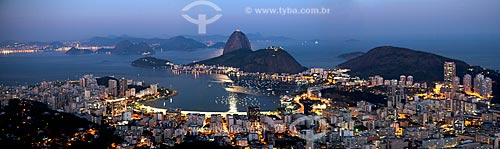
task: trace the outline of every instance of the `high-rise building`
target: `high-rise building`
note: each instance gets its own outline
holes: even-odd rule
[[[398,84],[398,80],[396,79],[392,79],[391,82],[391,86],[397,86]]]
[[[121,78],[119,81],[119,87],[120,85],[119,90],[119,95],[120,97],[124,97],[125,95],[125,93],[128,88],[127,84],[127,80],[125,78]]]
[[[378,86],[379,85],[384,85],[384,78],[382,76],[376,75],[375,78]]]
[[[492,79],[481,74],[477,74],[475,78],[474,79],[474,93],[476,93],[483,97],[484,99],[489,98],[492,94]]]
[[[86,78],[82,77],[81,79],[80,77],[80,84],[82,88],[86,88],[87,87],[87,83]]]
[[[310,70],[311,74],[323,74],[324,72],[324,68],[311,68]]]
[[[389,93],[387,102],[387,107],[395,108],[404,101],[406,101],[406,96],[404,92],[404,88],[403,87],[389,86],[388,89],[388,93]]]
[[[383,77],[382,77],[378,75],[373,76],[375,77],[370,77],[370,84],[373,86],[384,85],[384,82]]]
[[[470,93],[472,91],[472,87],[471,85],[472,79],[471,75],[467,74],[465,76],[464,74],[463,81],[463,86],[464,90],[466,93]]]
[[[370,81],[370,85],[372,86],[376,86],[377,84],[376,85],[376,81],[375,77],[369,77]]]
[[[407,76],[406,81],[406,86],[412,86],[414,82],[413,76]]]
[[[482,82],[481,91],[480,95],[484,98],[487,98],[492,95],[492,79],[488,77],[486,77]]]
[[[89,100],[91,96],[91,94],[89,90],[85,90],[84,93],[84,98],[85,100]]]
[[[111,96],[116,97],[117,97],[118,93],[117,92],[117,81],[112,79],[111,78],[108,82],[108,89],[111,95]]]
[[[406,76],[405,75],[401,75],[400,78],[400,80],[398,84],[401,86],[404,86],[406,83]]]
[[[130,91],[130,96],[131,96],[135,97],[136,95],[136,89],[135,88],[131,88]]]
[[[256,106],[248,106],[247,110],[247,114],[249,122],[259,122],[260,120],[260,107]]]
[[[150,85],[151,93],[151,94],[155,94],[158,90],[158,84],[152,84]]]
[[[484,75],[480,74],[479,75],[478,73],[474,79],[474,88],[473,86],[474,93],[480,94],[481,91],[479,90],[481,90],[482,80],[484,80]]]
[[[382,85],[389,86],[391,85],[391,80],[384,80],[383,82],[385,83]]]
[[[454,62],[444,62],[444,88],[452,88],[453,77],[457,76],[456,75],[456,66]]]
[[[454,78],[453,76],[452,85],[452,90],[455,91],[459,91],[460,79],[459,77],[455,76]]]

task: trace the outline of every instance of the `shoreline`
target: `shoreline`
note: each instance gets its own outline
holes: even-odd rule
[[[135,101],[143,105],[148,102],[150,102],[164,99],[171,98],[177,95],[178,94],[177,90],[169,90],[173,92],[172,93],[166,96],[157,98],[143,100]]]

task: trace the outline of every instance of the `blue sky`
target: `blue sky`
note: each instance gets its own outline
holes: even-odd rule
[[[459,36],[467,37],[486,36],[500,36],[500,0],[327,0],[323,1],[319,0],[209,0],[222,8],[222,17],[217,21],[207,26],[207,34],[216,34],[227,35],[237,28],[249,33],[261,33],[265,35],[273,35],[286,36],[299,39],[310,39],[317,38],[321,39],[382,38],[451,38]],[[94,36],[125,35],[143,37],[160,37],[164,38],[179,35],[192,35],[197,34],[197,26],[187,21],[181,17],[183,7],[194,1],[178,0],[0,0],[0,41],[7,40],[37,40],[41,41],[86,39]],[[332,11],[328,14],[304,15],[266,15],[246,14],[244,9],[251,8],[328,8]],[[206,13],[209,19],[216,12],[204,6],[198,6],[186,13],[194,17],[199,13]]]

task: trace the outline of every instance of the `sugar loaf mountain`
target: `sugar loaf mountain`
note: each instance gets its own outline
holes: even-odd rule
[[[281,47],[277,47],[273,46],[263,49],[252,51],[250,42],[244,33],[236,29],[231,35],[225,44],[223,54],[220,56],[198,62],[193,64],[219,65],[235,67],[239,68],[244,71],[249,72],[283,73],[288,73],[293,74],[301,72],[307,69],[300,64],[287,52]]]
[[[499,72],[477,66],[472,66],[463,61],[453,59],[426,52],[418,51],[405,48],[389,46],[382,46],[374,48],[363,54],[338,65],[339,68],[347,68],[351,70],[350,73],[363,78],[367,78],[376,75],[380,75],[388,79],[397,79],[401,75],[410,75],[414,76],[416,81],[423,81],[428,82],[441,81],[443,80],[444,62],[454,62],[456,66],[456,75],[462,78],[466,74],[474,75],[481,73],[493,80],[493,87],[492,87],[494,99],[491,101],[498,103],[500,102],[500,77]]]

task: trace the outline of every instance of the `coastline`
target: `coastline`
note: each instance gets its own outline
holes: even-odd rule
[[[150,102],[151,102],[164,99],[171,98],[177,95],[179,93],[175,90],[169,90],[173,92],[172,93],[166,96],[163,96],[163,97],[148,99],[135,101],[138,103],[143,105],[144,107],[145,105],[145,103]]]

